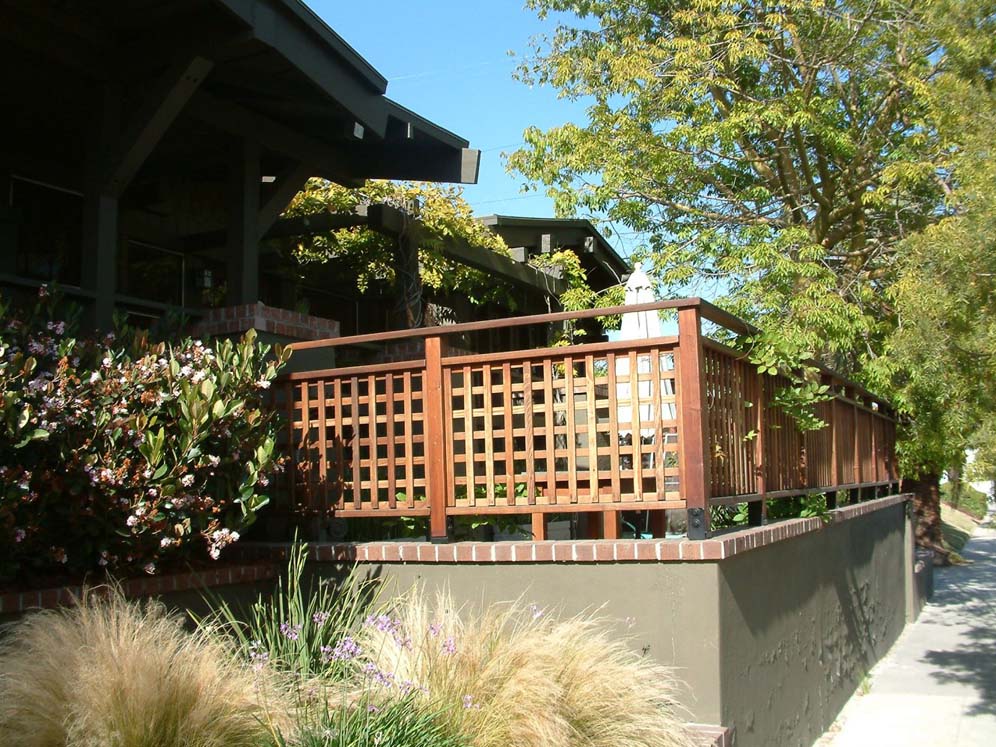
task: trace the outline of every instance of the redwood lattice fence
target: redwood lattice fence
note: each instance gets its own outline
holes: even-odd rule
[[[828,371],[822,374],[833,398],[815,406],[826,428],[802,433],[790,416],[771,403],[779,387],[789,383],[783,377],[762,375],[742,354],[702,335],[703,318],[741,334],[750,328],[699,298],[603,310],[552,314],[295,344],[296,348],[337,347],[417,338],[424,340],[424,357],[411,361],[293,373],[284,377],[279,399],[288,416],[289,496],[294,512],[356,517],[428,516],[433,539],[445,539],[448,515],[528,514],[535,537],[545,538],[545,518],[553,513],[593,512],[604,537],[618,537],[621,511],[650,510],[660,532],[666,510],[689,509],[689,537],[708,534],[709,505],[750,503],[752,521],[763,521],[765,499],[824,492],[832,504],[838,490],[856,497],[895,485],[895,421],[888,404]],[[446,339],[485,328],[524,326],[661,308],[678,311],[679,336],[482,354],[446,354]]]

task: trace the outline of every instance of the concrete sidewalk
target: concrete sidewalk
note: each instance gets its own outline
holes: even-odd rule
[[[908,627],[886,657],[872,670],[870,689],[853,697],[832,729],[817,743],[821,747],[996,746],[996,528],[977,528],[962,554],[971,565],[935,569],[935,594],[916,623]]]

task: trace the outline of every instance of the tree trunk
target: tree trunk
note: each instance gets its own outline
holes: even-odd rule
[[[960,465],[951,465],[947,471],[948,481],[950,484],[950,493],[949,497],[951,506],[959,507],[963,492],[962,470]]]
[[[919,546],[933,550],[935,554],[935,561],[945,564],[949,562],[949,551],[944,547],[941,526],[940,503],[940,474],[923,474],[914,479],[903,478],[902,483],[902,491],[914,494],[914,512],[916,524],[916,541]]]

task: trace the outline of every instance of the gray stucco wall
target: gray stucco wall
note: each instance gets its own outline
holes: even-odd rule
[[[418,582],[430,593],[448,587],[458,603],[476,605],[519,599],[567,615],[598,608],[634,646],[674,668],[685,684],[678,697],[688,711],[690,721],[735,727],[737,747],[809,745],[829,726],[866,673],[898,637],[907,619],[912,562],[908,521],[901,503],[790,539],[779,541],[717,561],[588,563],[373,563],[368,570],[386,582],[389,593],[402,593]],[[315,569],[321,575],[339,575],[341,568],[328,563]]]
[[[521,598],[525,604],[537,604],[549,614],[568,616],[591,611],[608,620],[620,635],[630,638],[634,650],[645,651],[659,661],[676,667],[684,686],[677,697],[690,711],[690,720],[708,723],[720,723],[719,648],[720,621],[717,615],[717,568],[710,563],[660,565],[651,563],[551,564],[520,563],[503,565],[463,564],[439,565],[391,564],[378,567],[389,593],[406,591],[418,582],[430,595],[447,587],[457,602],[477,606]]]
[[[904,506],[897,505],[720,562],[719,597],[722,724],[736,727],[738,747],[769,745],[810,745],[827,729],[868,671],[900,635],[906,620],[908,560]]]

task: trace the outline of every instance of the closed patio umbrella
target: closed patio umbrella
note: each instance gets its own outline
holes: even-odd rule
[[[617,384],[618,417],[620,423],[632,423],[633,405],[637,405],[641,425],[652,423],[657,414],[651,400],[652,381],[630,382],[630,362],[628,357],[618,357],[616,361],[616,377],[625,380]],[[618,341],[648,339],[662,336],[660,321],[657,311],[641,311],[623,314]],[[651,280],[638,262],[625,287],[625,305],[634,305],[655,302]],[[648,375],[651,371],[650,354],[645,352],[637,356],[637,373]],[[641,427],[640,435],[644,438],[652,437],[656,429]],[[631,430],[620,430],[620,438],[630,434]]]

